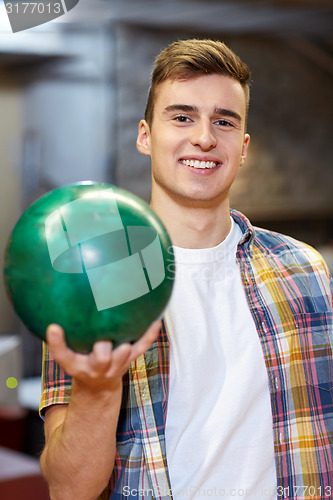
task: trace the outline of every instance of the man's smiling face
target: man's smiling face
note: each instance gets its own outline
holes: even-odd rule
[[[228,194],[239,167],[244,162],[250,137],[245,133],[246,111],[246,96],[240,83],[227,76],[214,74],[201,76],[187,80],[167,80],[158,86],[155,99],[153,120],[151,129],[145,121],[139,123],[138,150],[151,157],[152,173],[152,192],[157,196],[160,190],[181,204],[196,206],[210,206],[228,199]]]

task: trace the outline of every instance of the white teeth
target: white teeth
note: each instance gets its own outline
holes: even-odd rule
[[[207,169],[205,168],[211,169],[217,166],[217,163],[212,161],[206,161],[208,162],[196,160],[181,160],[182,163],[188,166],[190,166],[199,169]]]

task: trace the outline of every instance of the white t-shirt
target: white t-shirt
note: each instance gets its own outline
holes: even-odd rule
[[[166,425],[166,449],[172,491],[175,499],[209,497],[225,497],[276,500],[276,475],[273,443],[272,416],[267,373],[259,338],[246,299],[236,259],[237,246],[242,236],[239,226],[232,221],[232,228],[226,239],[217,247],[205,249],[191,249],[175,248],[176,276],[173,293],[165,315],[167,329],[170,341],[170,387]]]

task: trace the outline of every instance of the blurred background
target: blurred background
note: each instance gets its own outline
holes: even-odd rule
[[[251,141],[249,157],[232,190],[232,206],[246,214],[254,224],[286,233],[311,244],[321,251],[332,270],[333,266],[332,137],[333,107],[332,91],[333,69],[333,8],[331,0],[147,0],[80,0],[77,6],[60,18],[35,28],[12,34],[3,2],[0,0],[0,263],[2,268],[6,243],[17,219],[30,204],[45,192],[65,184],[88,179],[113,183],[129,190],[149,201],[150,185],[149,160],[136,151],[135,144],[138,122],[143,117],[153,58],[170,42],[182,38],[211,37],[225,41],[252,69],[251,103],[248,124]],[[34,456],[42,449],[41,425],[37,413],[40,391],[41,343],[25,330],[13,311],[1,279],[0,286],[0,397],[4,425],[16,425],[14,432],[1,432],[8,442],[1,444]],[[18,380],[17,388],[9,388],[5,382],[10,375]],[[12,420],[7,410],[14,407],[20,411]],[[15,444],[11,436],[18,436],[18,421],[22,424],[20,437]]]

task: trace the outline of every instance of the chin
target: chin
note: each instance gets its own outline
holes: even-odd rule
[[[212,208],[218,206],[225,201],[226,197],[220,194],[222,193],[208,195],[204,195],[202,193],[198,194],[188,194],[184,195],[184,194],[176,196],[176,201],[184,206],[196,208]]]

